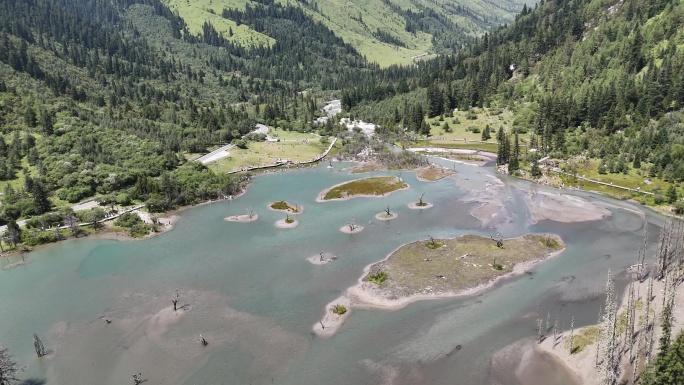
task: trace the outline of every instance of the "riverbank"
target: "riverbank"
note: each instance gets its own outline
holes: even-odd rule
[[[571,353],[570,334],[568,330],[562,331],[557,340],[553,342],[553,337],[547,338],[540,344],[536,344],[535,349],[554,356],[566,367],[582,380],[582,385],[601,385],[602,371],[596,365],[597,351],[596,336],[599,325],[591,325],[586,327],[575,329],[573,333],[573,348],[578,351]],[[629,359],[630,353],[639,358],[635,360],[638,374],[644,369],[648,347],[647,328],[642,327],[645,317],[649,280],[645,279],[642,283],[638,280],[634,281],[635,317],[637,321],[634,338],[631,343],[625,335],[625,322],[630,296],[630,291],[628,287],[618,305],[618,326],[617,348],[620,371],[618,377],[618,383],[632,383],[633,366]],[[662,319],[660,315],[663,309],[667,293],[665,281],[654,280],[652,290],[653,296],[650,301],[650,314],[649,319],[653,329],[652,344],[650,348],[651,363],[655,361],[659,348],[659,341],[662,334]],[[674,307],[675,316],[672,321],[671,335],[673,339],[680,331],[684,330],[684,318],[676,315],[679,309],[684,308],[684,296],[675,296]],[[631,353],[630,346],[637,346]],[[636,268],[629,273],[636,274]],[[590,338],[578,336],[591,336]],[[681,290],[678,286],[675,290]]]
[[[344,294],[328,305],[318,326],[314,325],[313,331],[322,336],[331,336],[339,329],[348,315],[340,316],[332,314],[331,304],[344,303],[350,313],[352,308],[362,308],[369,307],[390,310],[398,310],[416,301],[467,296],[473,295],[489,289],[501,280],[521,275],[541,261],[552,258],[565,250],[563,241],[557,235],[528,235],[516,238],[502,240],[502,247],[496,247],[496,242],[488,238],[469,235],[445,239],[435,239],[404,244],[393,251],[382,260],[366,266],[356,284],[348,289]]]

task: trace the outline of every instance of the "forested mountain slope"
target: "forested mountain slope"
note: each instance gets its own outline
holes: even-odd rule
[[[500,125],[510,135],[517,133],[543,156],[566,158],[580,155],[604,159],[598,169],[600,173],[639,173],[643,177],[658,177],[676,183],[684,179],[684,139],[681,110],[684,105],[684,7],[683,1],[605,0],[570,1],[557,0],[543,2],[535,9],[526,9],[513,24],[485,36],[466,50],[421,64],[417,70],[407,70],[401,75],[393,71],[377,71],[373,75],[377,81],[365,86],[347,88],[344,106],[363,118],[383,122],[390,128],[401,122],[418,132],[421,119],[408,119],[418,106],[430,117],[450,114],[453,108],[482,107],[491,111],[511,110],[515,118]],[[378,92],[388,88],[408,92],[403,96]],[[409,93],[403,84],[413,84],[417,90]],[[428,98],[424,104],[417,95]],[[433,128],[433,134],[439,134],[441,130]]]
[[[508,0],[495,2],[480,0],[439,1],[417,0],[384,0],[344,1],[318,0],[284,1],[275,1],[283,6],[299,8],[314,20],[320,22],[370,60],[385,66],[393,64],[408,64],[414,61],[412,57],[423,54],[446,53],[459,48],[493,27],[510,21],[523,7],[523,0]],[[247,19],[238,17],[233,13],[222,18],[224,8],[245,11],[263,5],[269,5],[272,1],[224,0],[202,0],[189,2],[184,0],[165,0],[169,7],[186,20],[191,33],[200,34],[205,21],[209,23],[226,38],[232,42],[246,46],[273,44],[277,39],[259,24],[264,20],[264,15],[252,14]]]
[[[253,130],[256,118],[262,117],[287,129],[311,126],[320,104],[312,95],[301,91],[323,84],[334,86],[342,72],[367,71],[372,67],[356,51],[322,25],[306,17],[297,9],[272,5],[267,10],[279,15],[283,23],[270,23],[280,35],[289,34],[271,46],[247,47],[230,43],[208,24],[199,37],[188,32],[186,22],[157,0],[128,1],[42,0],[17,1],[1,0],[0,5],[0,182],[4,182],[0,222],[43,213],[52,209],[47,193],[53,191],[52,202],[75,202],[93,195],[124,191],[134,199],[153,202],[159,210],[235,192],[235,182],[226,176],[215,175],[198,164],[185,164],[184,154],[202,152],[210,145],[229,142]]]

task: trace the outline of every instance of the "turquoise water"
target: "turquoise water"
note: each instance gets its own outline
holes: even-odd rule
[[[47,384],[130,384],[131,374],[141,372],[150,384],[413,384],[519,384],[514,378],[499,379],[491,359],[496,351],[522,338],[533,336],[536,304],[567,323],[574,314],[577,326],[595,322],[608,267],[617,273],[633,263],[644,233],[643,219],[619,208],[633,206],[584,193],[577,194],[608,206],[614,214],[608,220],[567,225],[549,221],[528,227],[523,195],[530,184],[503,176],[509,217],[495,229],[480,229],[480,222],[468,214],[476,205],[461,202],[471,188],[481,188],[493,170],[457,164],[458,175],[435,183],[419,182],[413,172],[400,175],[412,188],[380,198],[361,198],[340,202],[315,203],[318,192],[334,184],[360,177],[339,169],[330,169],[322,165],[313,169],[284,172],[257,177],[243,197],[186,210],[173,231],[145,241],[125,242],[87,238],[53,245],[29,254],[30,263],[0,273],[0,339],[27,368],[23,378],[44,379]],[[328,340],[314,337],[310,328],[322,316],[324,306],[356,282],[365,265],[381,259],[404,242],[471,233],[489,236],[498,231],[508,238],[528,232],[553,232],[561,235],[569,246],[564,254],[537,266],[533,274],[506,281],[486,293],[471,298],[417,302],[399,311],[355,309],[337,334]],[[284,215],[267,209],[268,204],[278,199],[305,206],[296,229],[277,229],[273,224]],[[245,213],[249,207],[261,216],[255,223],[227,223],[223,217]],[[336,262],[316,267],[305,259],[322,251],[338,255]],[[33,352],[32,333],[38,333],[51,354],[38,360]],[[366,230],[349,236],[338,230],[353,216]],[[435,207],[428,210],[409,210],[405,204],[416,201],[422,192]],[[400,218],[380,223],[372,218],[388,205]],[[651,241],[655,242],[662,219],[648,213]],[[168,309],[177,290],[185,310],[176,314]],[[558,368],[544,369],[558,372],[556,384],[571,385]],[[210,342],[205,348],[196,341],[199,332]],[[112,319],[108,325],[100,317]]]

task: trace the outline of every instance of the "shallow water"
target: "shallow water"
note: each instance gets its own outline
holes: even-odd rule
[[[458,175],[433,183],[418,181],[413,172],[400,175],[412,188],[380,198],[360,198],[342,202],[315,203],[318,192],[334,184],[361,177],[341,170],[339,163],[334,170],[318,167],[257,177],[245,195],[234,201],[219,202],[185,211],[175,230],[152,239],[135,242],[83,239],[46,247],[29,255],[29,264],[0,272],[0,339],[27,368],[24,378],[46,379],[47,384],[119,384],[129,382],[133,373],[142,372],[149,384],[418,384],[484,384],[519,385],[518,378],[496,378],[496,373],[512,362],[491,360],[495,353],[522,338],[535,336],[535,312],[557,314],[566,327],[574,314],[576,327],[596,321],[607,269],[617,273],[633,263],[644,234],[644,219],[619,208],[634,206],[583,192],[576,195],[603,203],[614,215],[602,221],[566,225],[546,220],[528,228],[526,207],[521,194],[536,186],[503,176],[506,213],[499,218],[496,229],[480,229],[480,222],[468,214],[476,205],[463,203],[469,189],[480,189],[493,174],[491,169],[457,165]],[[487,236],[498,232],[509,238],[529,232],[552,232],[561,235],[569,247],[562,255],[537,266],[530,275],[512,279],[483,294],[469,298],[418,302],[398,311],[354,310],[339,332],[330,339],[314,338],[310,328],[322,316],[324,306],[356,282],[365,265],[381,259],[401,244],[427,238],[474,233]],[[279,199],[305,206],[296,229],[276,229],[273,223],[284,215],[267,209],[268,204]],[[557,385],[573,384],[553,361],[540,360],[539,373],[557,373]],[[223,217],[244,213],[250,206],[260,217],[255,223],[227,223]],[[36,331],[52,354],[42,359],[35,358],[31,339]],[[322,251],[338,255],[337,261],[316,267],[305,259]],[[346,235],[338,230],[353,216],[366,228],[360,234]],[[435,207],[427,210],[409,210],[405,204],[416,201],[422,192]],[[400,218],[381,223],[372,217],[388,205]],[[661,219],[648,213],[650,243],[656,241]],[[177,315],[168,309],[177,290],[187,310]],[[197,343],[197,332],[210,342],[206,348]],[[113,319],[108,326],[100,317]]]

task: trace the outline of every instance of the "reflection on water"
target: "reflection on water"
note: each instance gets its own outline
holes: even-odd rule
[[[468,214],[478,203],[464,203],[462,199],[485,186],[492,173],[491,169],[457,165],[459,174],[435,183],[419,182],[411,172],[401,176],[412,188],[380,198],[364,198],[341,202],[315,203],[315,197],[328,186],[360,177],[322,167],[258,177],[243,197],[186,211],[174,231],[143,242],[120,242],[86,239],[54,245],[31,254],[32,263],[10,270],[0,271],[0,339],[27,368],[26,378],[45,378],[48,384],[117,384],[130,382],[131,374],[141,372],[151,383],[178,384],[415,384],[419,383],[533,385],[538,375],[550,379],[543,384],[575,385],[569,375],[549,357],[499,353],[521,339],[534,337],[536,307],[567,324],[574,315],[576,327],[595,322],[607,270],[619,271],[633,263],[644,233],[642,216],[620,208],[640,209],[626,203],[604,200],[614,216],[598,223],[564,224],[546,221],[527,228],[527,209],[521,196],[530,185],[503,176],[504,211],[496,229],[484,229]],[[421,239],[473,233],[487,236],[498,231],[508,238],[530,231],[559,233],[569,246],[564,254],[537,266],[527,275],[498,284],[495,290],[470,298],[418,302],[396,312],[356,308],[338,334],[330,339],[315,339],[310,330],[327,304],[354,283],[365,266],[384,257],[399,245]],[[283,216],[265,208],[275,200],[286,200],[306,207],[295,230],[279,230],[273,224]],[[246,224],[224,222],[224,216],[243,213],[251,206],[260,216],[257,222]],[[36,359],[31,342],[35,331],[53,353],[44,359]],[[305,259],[322,251],[339,256],[337,260],[324,266],[313,266]],[[367,228],[361,234],[345,235],[338,231],[352,216]],[[366,224],[388,205],[400,217],[390,222]],[[417,201],[422,193],[435,207],[428,210],[409,210],[405,204]],[[657,239],[661,219],[648,213],[650,241]],[[168,309],[177,289],[185,308],[178,314]],[[203,348],[197,341],[200,332],[210,344]],[[602,199],[578,193],[588,199]],[[100,317],[112,319],[108,325]],[[514,367],[518,376],[509,375]]]

